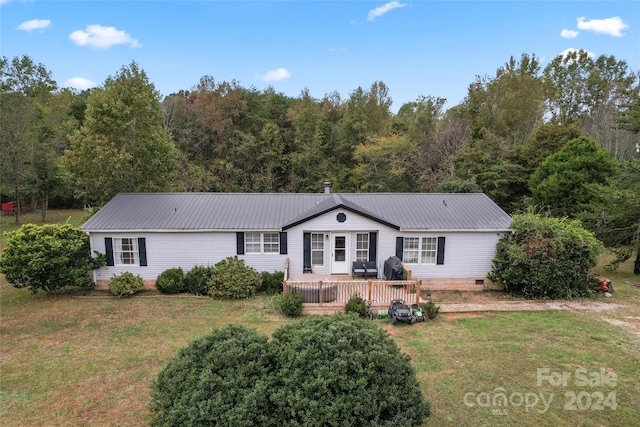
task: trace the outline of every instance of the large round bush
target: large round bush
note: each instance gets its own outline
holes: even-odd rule
[[[511,226],[513,232],[503,237],[499,242],[489,279],[504,286],[506,291],[512,294],[534,299],[550,299],[583,297],[592,295],[597,289],[597,282],[590,271],[597,263],[603,245],[588,231],[582,227],[579,221],[560,219],[531,214],[515,216]]]
[[[175,294],[184,292],[185,290],[184,271],[179,267],[174,267],[176,268],[171,268],[164,271],[159,275],[156,281],[156,287],[161,293],[168,294]]]
[[[373,322],[345,314],[330,316],[311,316],[297,322],[284,325],[274,332],[271,344],[277,381],[271,389],[276,417],[281,426],[409,426],[420,425],[430,414],[430,404],[424,400],[409,356],[401,352],[396,344],[386,332],[378,328]]]
[[[239,259],[237,257],[229,257],[215,264],[211,272],[211,277],[209,281],[209,294],[214,297],[228,298],[233,299],[248,298],[254,295],[257,289],[261,284],[262,276],[252,268],[245,265],[244,260]]]
[[[197,295],[208,295],[208,284],[211,278],[212,270],[210,267],[200,266],[195,266],[185,274],[185,290],[190,293]]]
[[[17,288],[29,288],[34,294],[41,290],[48,292],[57,292],[66,287],[75,287],[85,290],[93,289],[94,285],[91,275],[92,270],[103,265],[106,259],[103,254],[92,258],[89,239],[85,232],[68,224],[55,224],[39,226],[31,224],[27,224],[15,231],[7,233],[7,244],[0,258],[0,272],[4,274],[7,281]]]
[[[238,426],[269,425],[270,410],[267,385],[270,364],[267,346],[267,337],[240,325],[228,325],[194,341],[180,351],[159,374],[151,386],[151,400],[150,408],[154,414],[153,426]]]
[[[377,328],[372,322],[341,314],[328,317],[310,317],[281,327],[274,332],[272,340],[242,326],[229,325],[193,342],[179,353],[161,372],[151,386],[153,425],[160,426],[196,425],[227,426],[419,426],[430,413],[430,405],[424,399],[409,357],[402,353],[387,333]]]

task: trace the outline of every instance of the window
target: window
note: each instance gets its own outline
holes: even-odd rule
[[[255,232],[245,232],[245,253],[261,253],[261,233]]]
[[[324,234],[311,233],[311,259],[312,265],[324,265]]]
[[[369,233],[357,233],[356,238],[356,261],[369,261]]]
[[[264,253],[279,253],[279,233],[263,233],[263,241]]]
[[[245,232],[245,253],[249,254],[251,253],[255,254],[260,253],[280,253],[279,233]]]
[[[403,245],[403,261],[406,263],[419,264],[436,264],[437,256],[438,238],[434,237],[405,237]]]
[[[433,237],[422,237],[421,260],[421,264],[436,264],[436,258],[437,238]]]
[[[113,245],[114,261],[115,265],[139,265],[138,239],[132,238],[113,238]]]
[[[419,247],[420,239],[417,237],[404,237],[403,256],[403,261],[406,263],[418,263],[419,253]]]

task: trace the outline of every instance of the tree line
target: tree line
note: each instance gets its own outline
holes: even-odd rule
[[[640,140],[640,74],[624,61],[605,54],[595,58],[585,51],[575,51],[552,59],[544,68],[535,54],[509,58],[493,75],[478,76],[469,85],[464,101],[445,110],[446,99],[421,94],[392,113],[390,90],[381,80],[352,90],[345,99],[337,91],[316,99],[304,88],[298,97],[287,96],[270,87],[264,90],[203,76],[195,87],[162,97],[143,69],[134,62],[122,68],[99,87],[81,92],[59,87],[45,66],[26,56],[0,59],[1,193],[7,199],[42,205],[43,221],[50,202],[58,206],[73,203],[100,206],[119,192],[178,191],[251,192],[318,192],[323,181],[332,181],[335,192],[484,192],[510,214],[535,206],[561,216],[581,219],[607,243],[628,246],[636,239],[640,222],[639,144]]]

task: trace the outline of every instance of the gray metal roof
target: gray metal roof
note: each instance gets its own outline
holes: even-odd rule
[[[170,230],[283,230],[339,208],[354,212],[389,226],[402,230],[485,230],[507,230],[512,219],[489,198],[482,193],[464,194],[415,193],[268,193],[120,193],[80,227],[85,231]]]

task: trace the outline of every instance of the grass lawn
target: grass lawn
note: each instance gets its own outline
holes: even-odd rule
[[[443,314],[431,322],[394,326],[387,320],[373,321],[391,334],[401,348],[411,356],[425,395],[432,404],[432,415],[424,426],[538,426],[542,425],[619,426],[639,425],[640,411],[637,398],[640,379],[640,336],[633,329],[609,324],[604,318],[626,323],[640,322],[640,289],[624,282],[640,280],[630,274],[632,262],[626,262],[618,273],[608,275],[614,281],[615,293],[610,301],[621,305],[616,311],[483,313]],[[165,297],[148,294],[127,298],[30,295],[28,290],[14,289],[0,276],[0,424],[4,426],[121,425],[148,425],[149,384],[164,365],[182,346],[213,329],[231,322],[243,324],[269,335],[283,323],[293,321],[270,312],[268,297],[232,302],[185,296]],[[493,399],[497,392],[504,392],[510,400],[501,407]],[[566,381],[554,385],[552,381],[565,375]],[[538,386],[538,370],[544,373]],[[584,376],[589,384],[580,384]]]

